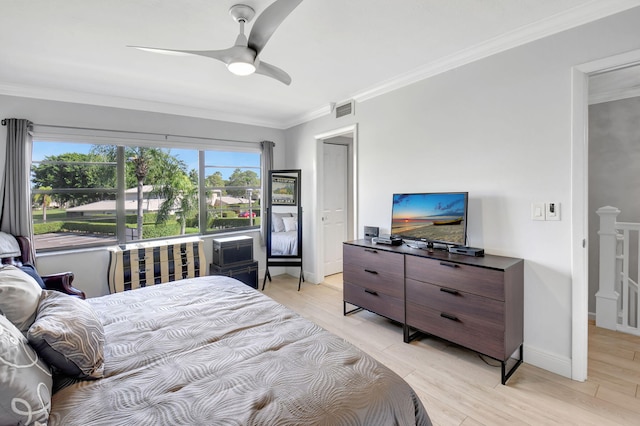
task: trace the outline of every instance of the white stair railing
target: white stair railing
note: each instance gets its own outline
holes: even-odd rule
[[[620,212],[617,208],[608,206],[600,208],[597,212],[600,217],[600,262],[599,289],[596,295],[596,326],[621,331],[640,336],[640,294],[637,280],[640,275],[640,223],[617,222],[616,219]],[[632,248],[639,254],[631,258]]]
[[[630,245],[633,237],[637,238],[640,233],[640,224],[636,223],[629,223],[617,222],[616,226],[616,230],[622,234],[622,239],[618,244],[622,246],[621,259],[621,268],[619,278],[620,286],[622,290],[621,301],[621,310],[620,314],[622,331],[630,332],[633,334],[640,334],[638,325],[640,320],[638,305],[640,301],[638,298],[638,283],[631,278],[631,274],[635,271],[635,276],[638,277],[638,266],[640,262],[640,258],[632,259],[631,256]]]

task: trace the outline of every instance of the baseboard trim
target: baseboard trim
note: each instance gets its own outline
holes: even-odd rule
[[[270,267],[270,273],[272,277],[285,274],[290,275],[294,277],[298,277],[300,269],[297,267]],[[304,270],[305,283],[310,284],[319,284],[324,280],[317,280],[317,275]],[[265,275],[266,269],[259,269],[259,279],[261,283]]]
[[[305,282],[311,284],[319,284],[323,282],[324,280],[324,276],[320,279],[318,279],[317,274],[313,273],[309,273],[308,271],[304,271]]]
[[[567,357],[562,357],[531,346],[525,345],[524,348],[524,361],[527,363],[543,369],[570,379],[572,378],[572,366],[571,359]]]

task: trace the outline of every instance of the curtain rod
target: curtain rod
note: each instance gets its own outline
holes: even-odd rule
[[[260,143],[250,141],[229,139],[225,139],[206,137],[192,136],[161,133],[146,132],[105,129],[81,127],[75,127],[55,125],[39,124],[33,123],[33,126],[38,126],[62,129],[81,130],[100,131],[127,134],[149,135],[154,136],[163,136],[166,140],[170,137],[185,138],[189,139],[204,140],[240,143],[253,144]],[[1,125],[6,126],[7,122],[7,119],[2,119]]]

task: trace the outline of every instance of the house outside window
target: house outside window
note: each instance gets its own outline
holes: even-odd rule
[[[31,180],[35,248],[39,251],[68,249],[81,247],[120,244],[136,241],[252,229],[260,227],[260,153],[256,148],[252,151],[208,150],[171,147],[133,146],[80,142],[41,141],[34,137]]]

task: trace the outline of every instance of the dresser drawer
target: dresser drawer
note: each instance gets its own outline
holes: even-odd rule
[[[347,282],[345,281],[343,285],[343,297],[344,301],[360,307],[399,322],[404,322],[404,299],[400,298],[392,297],[387,294]]]
[[[510,354],[505,354],[505,337],[504,326],[482,320],[476,317],[471,317],[463,313],[453,314],[440,309],[432,309],[407,300],[406,313],[406,324],[422,331],[461,345],[497,359],[504,360],[508,358]]]
[[[420,305],[435,310],[454,315],[458,315],[462,314],[471,319],[476,319],[480,322],[494,324],[501,329],[503,329],[505,320],[504,311],[505,306],[504,302],[452,289],[448,287],[443,287],[406,278],[406,299],[416,305]]]
[[[371,269],[358,265],[354,265],[346,262],[343,266],[343,282],[352,284],[396,298],[404,299],[404,282],[403,275],[397,274],[389,273],[382,269]]]
[[[386,273],[404,275],[404,255],[399,253],[393,253],[366,247],[358,247],[345,244],[343,247],[343,254],[344,264],[348,263],[361,266],[378,271],[385,271]]]
[[[443,260],[424,258],[413,256],[406,256],[406,277],[415,280],[434,284],[478,295],[492,298],[498,300],[505,300],[504,289],[504,272],[502,271],[455,263]]]

